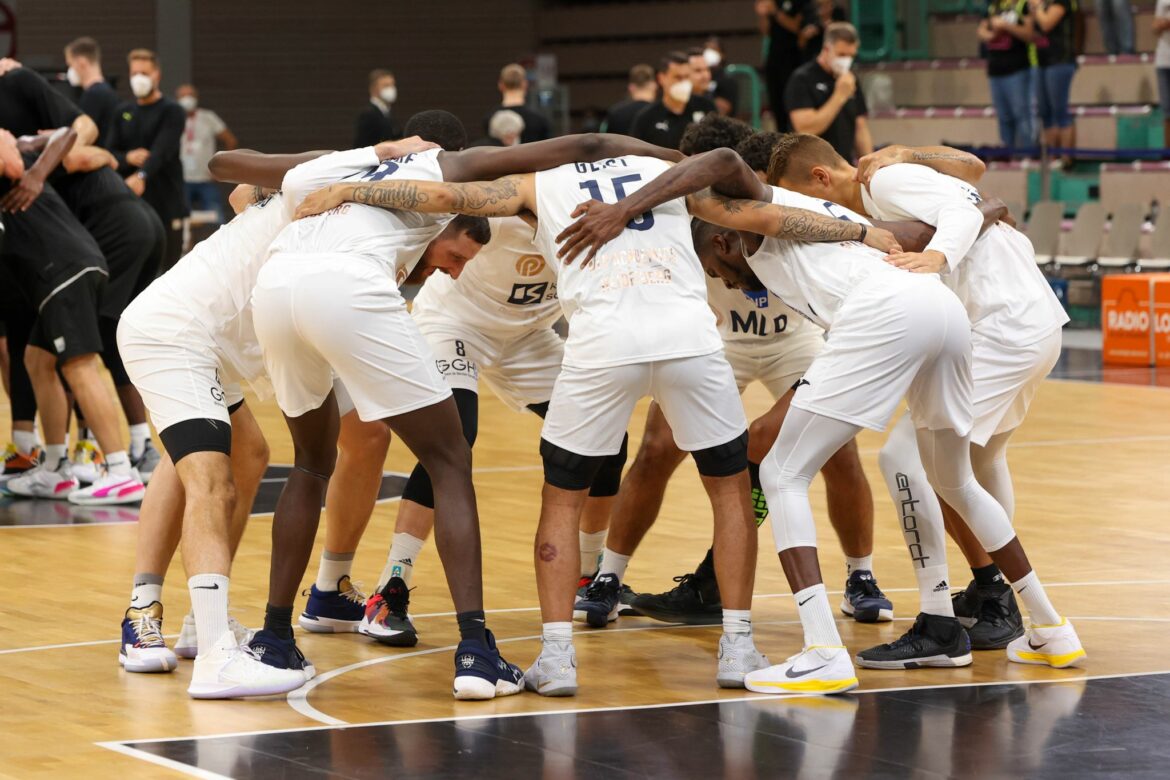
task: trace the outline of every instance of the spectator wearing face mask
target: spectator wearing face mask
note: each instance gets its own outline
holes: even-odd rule
[[[864,96],[851,69],[853,61],[860,45],[856,30],[850,23],[831,23],[825,30],[823,47],[816,59],[801,66],[794,72],[786,87],[784,101],[789,110],[794,132],[817,135],[829,142],[842,157],[851,161],[873,152],[873,143],[867,121],[867,109]]]
[[[354,148],[362,148],[375,145],[388,140],[396,140],[402,137],[401,127],[395,120],[392,113],[393,106],[398,97],[395,77],[389,70],[375,69],[369,75],[368,81],[369,93],[369,104],[358,115],[355,123]]]
[[[167,230],[167,248],[162,270],[167,270],[182,255],[184,224],[189,212],[184,186],[180,149],[187,115],[179,104],[163,95],[159,87],[161,72],[156,53],[146,49],[134,49],[128,55],[131,90],[135,98],[134,102],[124,103],[111,127],[108,147],[118,162],[118,171],[125,179],[127,186],[155,210]]]
[[[98,137],[94,145],[103,147],[107,145],[111,126],[115,119],[121,100],[113,88],[106,82],[102,71],[100,47],[92,37],[81,37],[69,43],[65,48],[65,58],[68,68],[66,76],[70,86],[82,89],[79,104],[83,112],[92,118],[98,129]]]
[[[232,150],[238,148],[238,141],[226,124],[215,112],[199,106],[197,89],[191,84],[182,84],[176,90],[176,99],[187,115],[180,153],[187,197],[192,210],[215,211],[215,225],[222,224],[224,216],[222,198],[218,185],[212,178],[207,165],[217,148]]]
[[[738,84],[726,71],[724,64],[724,55],[720,39],[714,35],[705,40],[704,46],[697,50],[697,55],[702,58],[710,74],[709,83],[705,96],[713,101],[720,115],[731,116],[736,114],[738,103]],[[696,61],[696,50],[692,50],[690,53],[692,68]]]
[[[693,94],[694,85],[691,79],[690,57],[685,53],[675,51],[660,60],[657,69],[657,79],[661,92],[661,97],[640,112],[633,122],[630,135],[653,144],[676,150],[680,140],[689,125],[701,121],[706,114],[715,112],[715,104],[708,99]]]

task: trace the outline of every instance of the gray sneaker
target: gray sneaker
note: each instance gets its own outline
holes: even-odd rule
[[[161,461],[161,456],[157,449],[153,446],[152,442],[148,439],[145,444],[145,448],[141,456],[132,464],[137,470],[144,484],[148,484],[153,473]]]
[[[719,686],[723,688],[745,688],[744,676],[751,672],[769,667],[769,660],[755,648],[752,634],[732,634],[724,633],[720,640],[718,655],[718,670],[716,679]]]
[[[545,642],[539,656],[533,664],[524,674],[525,688],[543,696],[558,697],[575,695],[577,691],[577,678],[575,652],[572,642]]]

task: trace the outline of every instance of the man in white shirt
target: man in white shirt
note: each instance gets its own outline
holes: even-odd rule
[[[563,367],[556,381],[542,436],[545,481],[540,522],[534,546],[543,622],[543,651],[525,674],[525,686],[545,696],[575,695],[577,684],[571,620],[578,573],[578,526],[589,485],[606,457],[619,452],[635,402],[649,394],[661,405],[681,448],[693,453],[714,509],[717,542],[715,564],[724,605],[717,682],[723,687],[741,687],[746,674],[767,664],[752,642],[750,608],[754,568],[742,564],[755,558],[756,536],[749,499],[746,420],[706,296],[706,285],[689,237],[686,206],[679,199],[627,219],[629,227],[593,264],[558,268],[558,296],[570,326]],[[556,237],[584,196],[618,202],[668,169],[664,161],[629,156],[569,165],[537,173],[472,184],[425,181],[391,181],[336,185],[307,199],[299,214],[330,213],[353,202],[433,213],[450,211],[487,216],[527,214],[537,219],[536,243],[545,258],[556,256]],[[774,226],[777,233],[833,240],[861,236],[867,229],[800,210],[784,213],[788,222]],[[617,556],[603,563],[597,579],[619,588],[626,561]],[[893,239],[874,228],[872,240]]]
[[[224,150],[238,149],[238,141],[226,124],[214,111],[199,106],[197,89],[191,84],[182,84],[176,90],[176,99],[186,114],[186,122],[181,140],[180,154],[187,197],[192,210],[211,211],[215,212],[215,226],[224,222],[223,206],[219,186],[212,178],[207,165],[217,149],[217,143]]]
[[[882,256],[854,243],[824,244],[760,239],[755,225],[771,204],[819,209],[840,219],[867,226],[866,218],[833,202],[762,184],[733,151],[718,150],[688,159],[632,197],[612,207],[583,204],[578,213],[598,212],[597,242],[615,234],[631,215],[692,191],[691,211],[722,226],[697,221],[694,241],[706,268],[742,290],[767,290],[829,331],[826,346],[800,383],[777,440],[761,469],[761,477],[774,518],[773,533],[805,630],[805,649],[786,663],[746,675],[747,688],[763,692],[841,693],[858,685],[852,663],[836,629],[817,565],[815,527],[808,501],[808,483],[828,456],[864,427],[882,431],[905,395],[930,484],[965,520],[1028,606],[1034,622],[1027,634],[1008,645],[1008,660],[1062,667],[1077,664],[1086,655],[1070,623],[1053,609],[1015,534],[1005,509],[977,480],[971,466],[970,443],[974,422],[970,368],[970,325],[961,302],[932,274],[911,274],[882,261]],[[968,637],[952,616],[943,648],[929,659],[930,665],[959,666],[971,663]],[[702,189],[711,185],[745,200],[730,200]],[[928,250],[947,245],[949,231],[928,244]],[[941,520],[931,532],[941,537]],[[898,250],[896,259],[913,261]]]
[[[858,181],[857,171],[817,137],[800,135],[782,140],[772,158],[770,179],[805,194],[842,203],[865,215],[886,219],[918,219],[938,228],[934,239],[924,253],[893,256],[891,263],[921,273],[938,274],[965,306],[972,326],[972,365],[975,422],[971,437],[971,458],[976,477],[1011,517],[1016,502],[1007,461],[1007,442],[1024,418],[1035,392],[1060,357],[1061,329],[1069,319],[1037,265],[1029,239],[1012,227],[1000,223],[981,235],[980,195],[973,184],[930,169],[949,153],[891,149],[867,166],[865,186]],[[946,507],[946,521],[967,557],[976,579],[951,605],[936,583],[946,581],[945,541],[925,531],[942,527],[943,512],[921,466],[910,421],[904,417],[895,427],[878,460],[911,548],[924,615],[956,615],[966,623],[974,649],[1000,649],[1024,635],[1023,622],[1009,586],[977,537]],[[880,668],[917,663],[929,652],[931,626],[939,622],[931,617],[896,643],[873,648],[858,655],[862,665]],[[921,164],[884,164],[903,159]]]

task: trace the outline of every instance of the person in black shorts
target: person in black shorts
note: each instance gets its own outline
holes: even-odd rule
[[[40,412],[46,444],[43,464],[4,483],[5,490],[13,495],[63,499],[82,504],[113,504],[139,501],[145,489],[133,470],[121,438],[113,399],[103,385],[97,358],[102,348],[98,323],[100,298],[108,276],[106,263],[96,242],[80,224],[51,185],[46,183],[36,197],[16,210],[4,210],[5,239],[0,256],[34,314],[24,360]],[[80,490],[67,458],[65,441],[68,411],[62,377],[67,381],[106,454],[106,471],[92,486]],[[0,203],[20,186],[26,170],[37,159],[19,154],[14,136],[0,130],[0,159],[5,164],[0,181]],[[76,134],[63,126],[52,135],[41,158],[57,156],[61,137],[71,146]]]

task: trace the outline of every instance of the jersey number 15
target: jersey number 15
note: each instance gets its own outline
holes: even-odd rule
[[[641,181],[641,174],[629,174],[606,180],[612,185],[615,197],[613,203],[626,198],[625,184]],[[651,229],[654,224],[654,216],[652,210],[647,210],[638,217],[627,222],[627,228],[634,230],[643,231]],[[600,184],[598,180],[588,180],[579,183],[579,187],[589,192],[591,199],[603,202],[608,202],[602,193]]]

